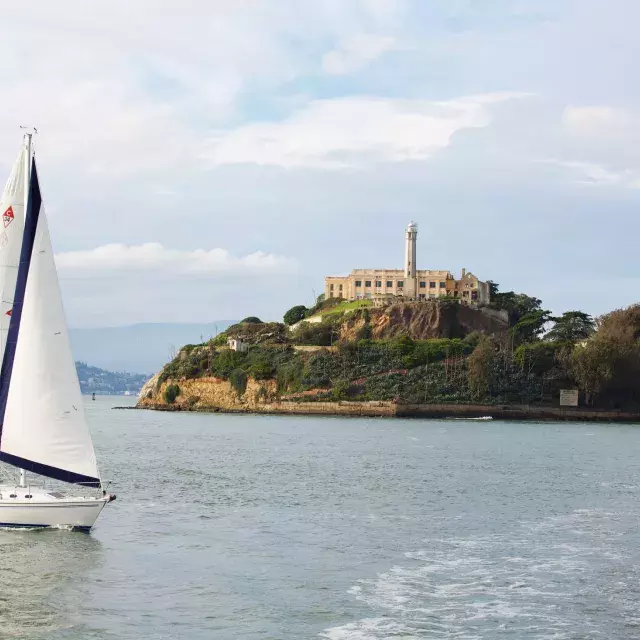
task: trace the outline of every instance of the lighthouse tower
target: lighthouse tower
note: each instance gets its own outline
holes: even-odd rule
[[[404,288],[405,296],[409,298],[416,298],[417,294],[416,252],[418,225],[414,222],[410,222],[407,227],[406,236],[406,250],[404,272],[404,279],[405,277]]]

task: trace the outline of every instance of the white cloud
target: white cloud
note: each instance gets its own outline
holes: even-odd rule
[[[599,137],[604,136],[613,136],[617,137],[629,132],[630,127],[637,129],[640,124],[640,120],[632,115],[629,111],[609,106],[576,106],[570,105],[565,108],[562,118],[563,125],[568,133],[575,135]]]
[[[343,75],[355,72],[363,68],[386,52],[394,48],[395,38],[369,34],[359,34],[344,40],[337,49],[325,54],[322,61],[322,67],[325,72],[332,75]]]
[[[374,162],[397,162],[426,159],[450,144],[453,134],[464,129],[488,126],[491,106],[509,99],[525,95],[516,93],[495,93],[468,97],[442,102],[434,101],[387,99],[368,97],[354,97],[314,101],[282,123],[260,123],[243,126],[229,132],[221,132],[209,141],[209,148],[205,155],[213,165],[238,164],[245,163],[286,167],[310,167],[332,169],[362,166]]]
[[[137,274],[150,272],[159,277],[166,276],[210,276],[215,274],[232,272],[239,276],[272,273],[295,270],[296,262],[283,256],[261,252],[257,252],[241,257],[232,256],[226,249],[197,250],[189,251],[165,248],[160,243],[146,243],[140,245],[108,244],[89,250],[63,252],[56,255],[56,262],[62,278],[82,278],[125,275],[132,278]]]

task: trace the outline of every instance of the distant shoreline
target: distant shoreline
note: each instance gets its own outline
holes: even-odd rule
[[[476,404],[462,405],[440,404],[404,404],[381,401],[357,402],[344,401],[336,402],[308,402],[304,403],[288,402],[272,403],[250,408],[229,408],[201,405],[188,407],[183,405],[151,403],[147,401],[132,407],[113,407],[117,408],[135,408],[162,411],[212,413],[239,413],[273,415],[323,415],[365,417],[408,418],[475,418],[490,417],[495,419],[517,421],[527,420],[542,421],[575,421],[640,423],[640,413],[574,408],[546,407],[537,407],[525,405],[488,405]]]

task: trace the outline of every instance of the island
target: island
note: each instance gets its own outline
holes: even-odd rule
[[[385,416],[482,417],[525,419],[640,420],[639,373],[640,366],[640,304],[614,311],[595,320],[582,311],[571,311],[554,318],[538,298],[512,292],[500,292],[497,284],[490,282],[490,302],[480,305],[450,297],[410,301],[358,299],[320,296],[312,309],[299,304],[286,312],[283,322],[262,322],[258,317],[248,317],[206,343],[183,346],[174,359],[142,387],[137,406],[141,408],[176,411],[207,411]]]

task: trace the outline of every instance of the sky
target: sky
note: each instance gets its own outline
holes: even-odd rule
[[[596,315],[640,301],[640,276],[636,227],[640,205],[640,87],[633,72],[640,55],[640,4],[634,0],[262,0],[112,0],[106,4],[76,0],[35,0],[5,5],[0,23],[0,82],[4,104],[0,112],[0,171],[7,175],[20,146],[20,125],[36,125],[39,173],[70,325],[78,327],[114,326],[140,322],[203,322],[254,315],[277,320],[293,304],[310,304],[323,289],[323,276],[346,274],[354,268],[402,268],[406,223],[418,222],[418,268],[472,271],[481,279],[536,296],[554,313],[580,309]]]

